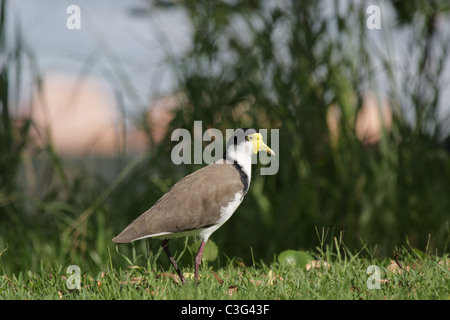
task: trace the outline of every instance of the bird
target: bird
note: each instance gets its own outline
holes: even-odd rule
[[[179,276],[181,283],[185,284],[185,279],[177,263],[171,254],[168,245],[171,238],[194,236],[201,239],[200,246],[194,260],[195,268],[194,272],[195,284],[198,285],[199,269],[204,248],[210,236],[228,220],[242,202],[250,187],[252,155],[262,151],[275,156],[274,152],[264,143],[261,133],[252,128],[238,128],[227,142],[225,152],[222,158],[186,176],[173,185],[152,207],[140,215],[112,240],[116,244],[128,243],[145,238],[155,238],[162,239],[162,248]]]

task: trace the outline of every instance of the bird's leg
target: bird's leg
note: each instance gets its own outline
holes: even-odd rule
[[[198,283],[198,279],[199,267],[201,263],[202,258],[202,254],[207,240],[202,240],[197,254],[195,258],[195,280],[196,286]]]
[[[180,278],[182,284],[186,283],[185,282],[185,279],[175,260],[171,254],[168,248],[169,238],[168,240],[167,238],[162,241],[162,247],[164,252],[165,252],[172,264]]]

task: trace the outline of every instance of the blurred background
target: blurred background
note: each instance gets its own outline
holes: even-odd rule
[[[114,266],[141,263],[160,246],[158,241],[143,241],[117,248],[110,240],[136,217],[147,209],[180,178],[204,165],[173,165],[169,153],[176,143],[169,140],[175,128],[193,129],[194,121],[202,120],[203,130],[249,127],[280,130],[279,172],[274,176],[253,175],[248,196],[233,217],[211,237],[218,249],[218,266],[234,256],[246,263],[263,260],[271,263],[283,249],[315,250],[335,236],[347,249],[381,257],[392,256],[399,246],[406,245],[432,255],[448,252],[450,212],[450,6],[447,0],[295,1],[220,0],[214,1],[126,0],[67,1],[53,0],[0,0],[0,263],[4,273],[35,270],[44,265],[79,265],[82,271],[97,271],[111,262]],[[185,241],[171,241],[177,253],[184,251]],[[78,5],[79,15],[68,7]],[[78,18],[79,28],[69,28]]]

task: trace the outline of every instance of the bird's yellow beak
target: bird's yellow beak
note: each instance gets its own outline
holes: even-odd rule
[[[261,134],[259,133],[255,133],[246,137],[246,140],[250,141],[252,144],[254,154],[256,154],[260,151],[264,151],[273,155],[275,155],[275,154],[264,142]]]

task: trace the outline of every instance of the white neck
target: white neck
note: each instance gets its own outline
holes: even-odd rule
[[[227,148],[226,156],[227,160],[236,161],[242,168],[242,170],[247,174],[250,184],[251,176],[252,154],[252,145],[249,143],[243,143],[237,146],[231,145]]]

